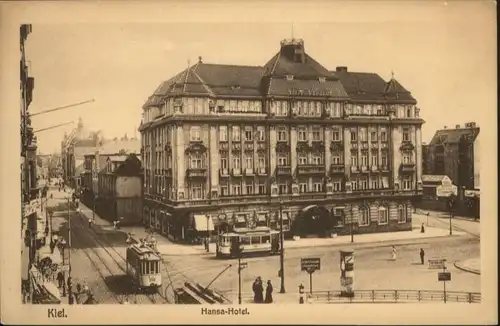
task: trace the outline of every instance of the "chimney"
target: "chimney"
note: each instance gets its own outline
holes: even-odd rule
[[[198,63],[200,64],[204,63],[202,62],[202,58],[200,55],[198,58]]]
[[[447,125],[446,127],[445,125],[443,129],[447,129]]]
[[[455,127],[455,129],[460,129],[460,124],[457,124]]]
[[[337,68],[336,66],[336,71],[339,72],[347,72],[348,70],[347,66],[338,66]]]

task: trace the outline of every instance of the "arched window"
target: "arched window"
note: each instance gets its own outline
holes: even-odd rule
[[[406,206],[404,205],[399,205],[398,208],[398,223],[406,223],[406,216],[407,218],[406,211]]]
[[[365,206],[360,206],[359,211],[359,225],[361,226],[365,226],[370,224],[369,211],[370,213],[369,207]]]
[[[383,205],[379,207],[378,212],[378,223],[381,224],[388,224],[388,209],[384,206]]]

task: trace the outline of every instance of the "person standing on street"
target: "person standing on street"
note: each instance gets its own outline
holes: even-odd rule
[[[59,271],[57,274],[58,287],[61,288],[63,287],[64,279],[64,275],[62,271]]]
[[[88,218],[88,223],[89,229],[91,227],[92,223],[92,219],[90,218]]]
[[[423,248],[420,248],[420,254],[421,264],[424,265],[425,252]]]
[[[267,283],[265,299],[264,303],[272,303],[273,301],[272,293],[273,291],[273,287],[270,280],[268,280]]]
[[[392,249],[392,260],[395,261],[397,257],[397,252],[395,247],[393,244]]]

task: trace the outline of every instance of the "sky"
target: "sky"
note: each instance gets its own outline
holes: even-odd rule
[[[435,11],[431,18],[422,15],[420,19],[379,19],[363,22],[332,17],[331,21],[259,22],[175,22],[170,23],[114,22],[50,24],[46,23],[33,24],[33,32],[28,37],[26,48],[31,74],[35,79],[34,99],[30,107],[31,113],[93,99],[92,103],[34,117],[32,123],[38,129],[82,118],[86,129],[101,130],[106,137],[141,136],[137,130],[141,119],[142,105],[160,83],[186,68],[189,60],[193,65],[201,55],[205,63],[252,65],[264,65],[279,49],[280,40],[291,37],[293,24],[293,36],[304,40],[306,53],[332,71],[338,66],[347,66],[349,71],[377,73],[388,81],[393,70],[395,78],[417,99],[421,116],[426,122],[423,127],[423,142],[429,142],[436,129],[472,121],[479,123],[485,120],[484,110],[496,110],[495,26],[481,15],[470,13],[463,19],[464,10],[454,10],[455,2],[441,4],[438,15]],[[76,124],[38,133],[39,150],[44,154],[60,150],[60,142],[65,132],[71,131]],[[376,12],[382,18],[388,13]]]

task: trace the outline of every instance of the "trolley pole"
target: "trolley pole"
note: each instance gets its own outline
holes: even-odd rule
[[[280,199],[280,272],[281,282],[280,293],[285,293],[285,286],[284,273],[285,275],[284,268],[284,235],[283,224],[282,199]]]
[[[238,256],[238,304],[240,305],[242,304],[241,289],[241,253],[239,253]]]

